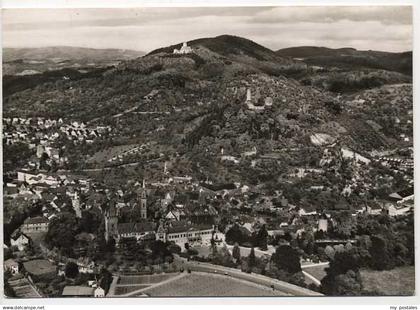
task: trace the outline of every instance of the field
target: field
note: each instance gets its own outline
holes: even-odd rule
[[[161,274],[151,275],[129,276],[122,276],[119,280],[118,285],[136,285],[149,284],[153,284],[161,282],[169,279],[178,274],[176,273],[172,273],[174,274]]]
[[[161,285],[144,290],[143,293],[144,293],[150,296],[169,297],[175,296],[180,297],[219,296],[217,297],[240,296],[287,296],[287,294],[271,288],[246,281],[220,275],[204,273],[196,273],[187,274],[183,277],[174,281],[169,281]]]
[[[117,286],[115,289],[115,295],[121,295],[125,294],[138,290],[143,289],[148,287],[150,285],[136,285],[132,286]]]
[[[131,144],[127,145],[123,145],[110,147],[104,150],[96,152],[96,153],[86,161],[89,163],[104,164],[109,163],[110,160],[117,157],[117,156],[134,149],[140,146],[137,144]]]
[[[388,295],[392,296],[403,295],[413,295],[415,291],[415,268],[412,266],[407,266],[405,267],[399,267],[392,270],[381,271],[363,270],[361,272],[364,289],[371,292],[375,291],[382,295]]]

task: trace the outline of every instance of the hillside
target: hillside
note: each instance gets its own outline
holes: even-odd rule
[[[309,46],[300,46],[298,47],[292,47],[281,49],[275,52],[279,55],[284,57],[303,58],[321,56],[330,56],[351,55],[357,53],[357,50],[353,48],[344,48],[334,49],[325,47]]]
[[[339,95],[318,85],[303,84],[289,76],[290,71],[300,67],[302,63],[278,56],[274,52],[246,39],[228,36],[189,41],[194,51],[188,54],[173,54],[172,50],[181,44],[156,50],[143,57],[120,62],[116,66],[95,70],[81,75],[73,72],[58,72],[56,76],[52,74],[23,90],[19,89],[10,90],[10,85],[5,82],[4,117],[22,117],[39,116],[82,121],[88,124],[110,125],[116,138],[106,142],[107,147],[145,143],[152,141],[156,143],[146,160],[152,160],[164,153],[176,175],[192,175],[200,180],[208,178],[224,183],[244,180],[253,184],[271,181],[274,175],[279,178],[295,167],[306,166],[316,166],[322,156],[323,148],[328,144],[336,142],[364,154],[376,149],[406,145],[400,140],[399,134],[413,135],[404,128],[392,130],[386,125],[393,121],[387,114],[400,115],[400,124],[409,122],[412,99],[412,88],[409,80],[402,87],[390,87],[372,83],[365,92],[365,86],[355,83],[356,77],[364,75],[363,71],[339,72],[353,76],[349,81],[355,86],[349,94]],[[388,77],[394,84],[403,79],[395,72],[373,70],[367,78],[375,80],[378,74]],[[104,150],[85,147],[72,150],[80,156],[92,156]],[[262,159],[252,161],[252,151],[255,147]],[[336,78],[333,72],[324,71],[325,78]],[[150,170],[151,175],[156,173],[156,168]]]
[[[193,47],[202,46],[216,53],[225,57],[247,56],[260,61],[275,61],[283,63],[290,63],[290,61],[278,56],[275,52],[252,41],[244,38],[228,35],[222,35],[212,38],[204,38],[188,41],[188,45]],[[178,49],[182,46],[182,42],[177,44],[154,50],[147,55],[151,55],[159,53],[172,53],[173,49]]]
[[[276,52],[280,56],[285,57],[298,58],[307,64],[312,66],[331,67],[336,67],[340,69],[350,70],[357,69],[379,69],[399,72],[411,76],[412,74],[412,52],[393,53],[389,52],[373,51],[361,51],[351,48],[346,48],[334,49],[322,47],[301,46],[303,47],[294,47],[281,49]]]

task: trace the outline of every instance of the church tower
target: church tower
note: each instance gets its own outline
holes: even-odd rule
[[[106,211],[104,216],[105,224],[105,239],[107,242],[113,237],[118,235],[118,218],[117,211],[113,202],[111,202],[111,204],[110,208]]]
[[[75,212],[76,216],[76,217],[81,218],[82,216],[82,212],[80,204],[80,197],[77,191],[76,191],[74,196],[71,201],[72,202],[72,206]]]
[[[142,188],[140,192],[140,218],[143,219],[147,219],[147,196],[144,179],[143,182]]]

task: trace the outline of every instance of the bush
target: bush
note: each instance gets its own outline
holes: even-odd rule
[[[168,247],[168,249],[171,253],[176,254],[180,254],[182,250],[181,247],[176,244],[172,243],[174,244],[170,244]]]
[[[66,277],[74,279],[78,276],[79,272],[79,269],[77,264],[73,262],[68,262],[66,265],[65,269],[65,273]]]

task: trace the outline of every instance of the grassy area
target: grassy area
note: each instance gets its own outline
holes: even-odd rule
[[[305,268],[302,269],[306,272],[313,276],[320,281],[325,277],[326,273],[325,269],[329,266],[327,265],[322,265],[318,266],[314,266]]]
[[[136,144],[128,144],[130,145],[126,145],[112,146],[105,149],[97,152],[90,158],[86,161],[89,163],[105,164],[109,162],[108,161],[117,156],[123,154],[128,151],[132,150],[140,145]]]
[[[162,274],[150,275],[130,276],[121,276],[119,280],[118,284],[125,285],[129,285],[127,284],[133,285],[148,284],[152,284],[161,282],[169,279],[177,275],[177,273],[172,273],[174,274]]]
[[[180,279],[168,282],[162,285],[145,290],[144,293],[145,293],[151,296],[163,296],[172,297],[193,296],[197,297],[204,296],[215,296],[219,297],[238,296],[286,296],[287,294],[277,290],[250,282],[216,274],[196,273],[186,275]]]
[[[122,295],[136,291],[142,289],[146,288],[150,285],[136,285],[134,286],[117,286],[115,289],[115,295]]]
[[[415,290],[415,266],[406,266],[404,267],[399,267],[392,270],[381,271],[365,270],[361,270],[363,285],[365,290],[378,293],[381,295],[388,295],[392,296],[403,295],[413,295]]]

